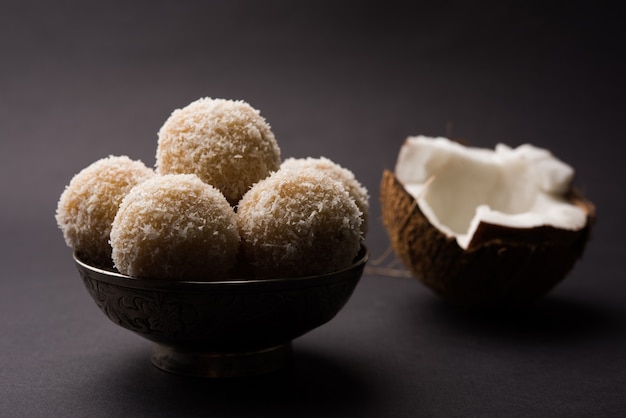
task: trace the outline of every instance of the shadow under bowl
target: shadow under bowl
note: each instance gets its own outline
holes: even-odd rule
[[[151,361],[157,368],[177,374],[205,377],[225,377],[248,376],[276,371],[288,365],[291,354],[291,341],[328,322],[340,311],[350,298],[361,276],[368,257],[368,249],[363,245],[352,265],[342,270],[317,276],[246,280],[227,280],[210,282],[136,279],[113,270],[91,266],[74,254],[75,263],[89,293],[103,313],[113,322],[153,342]]]

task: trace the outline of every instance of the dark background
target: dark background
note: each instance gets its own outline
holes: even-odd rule
[[[626,317],[624,267],[626,226],[624,186],[624,10],[607,2],[559,1],[416,1],[409,10],[403,2],[321,1],[138,1],[56,2],[4,0],[0,4],[0,205],[0,416],[172,416],[177,415],[330,416],[623,416],[626,412]],[[157,131],[171,111],[203,96],[247,100],[271,123],[284,157],[325,156],[352,170],[371,193],[371,231],[366,242],[375,258],[389,246],[380,218],[379,183],[383,169],[393,168],[399,147],[408,135],[450,135],[487,148],[501,142],[514,146],[527,142],[546,148],[577,169],[576,183],[598,207],[598,221],[586,253],[566,280],[540,302],[519,313],[494,315],[464,313],[448,306],[413,279],[365,274],[350,301],[334,320],[295,341],[293,368],[276,375],[233,381],[204,381],[168,375],[149,364],[150,343],[107,321],[87,295],[54,220],[57,199],[73,175],[100,157],[124,154],[154,165]]]

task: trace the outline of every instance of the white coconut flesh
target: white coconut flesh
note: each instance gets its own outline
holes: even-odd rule
[[[396,177],[416,200],[422,212],[431,224],[450,237],[454,237],[461,248],[466,249],[471,246],[472,239],[481,222],[504,227],[525,229],[546,226],[567,230],[579,230],[585,227],[587,220],[586,212],[566,199],[574,174],[573,168],[556,158],[548,151],[528,144],[513,148],[499,143],[494,150],[468,147],[448,139],[419,136],[408,138],[400,150],[395,170]]]

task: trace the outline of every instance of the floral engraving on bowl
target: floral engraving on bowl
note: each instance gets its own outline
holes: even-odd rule
[[[106,273],[92,271],[79,265],[79,271],[88,292],[101,311],[114,323],[157,343],[177,347],[191,347],[195,349],[214,352],[251,350],[284,344],[331,320],[341,309],[349,299],[360,277],[360,270],[337,274],[330,279],[295,281],[274,281],[204,286],[167,286],[132,283],[126,279],[108,277]]]
[[[170,299],[166,300],[161,292],[134,289],[132,292],[118,286],[98,281],[81,274],[87,289],[98,306],[111,321],[123,327],[141,334],[157,334],[174,336],[186,333],[189,327],[194,325],[198,318],[198,311],[190,304]]]

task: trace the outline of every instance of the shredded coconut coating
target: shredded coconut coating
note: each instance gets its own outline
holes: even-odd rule
[[[353,172],[325,157],[315,158],[310,157],[306,158],[287,158],[281,165],[281,169],[301,170],[306,169],[311,169],[320,170],[335,180],[341,182],[355,202],[362,214],[362,218],[361,231],[364,238],[367,233],[369,220],[369,195],[367,190],[356,178]]]
[[[243,195],[253,184],[280,168],[280,150],[270,126],[258,111],[245,102],[221,99],[201,98],[180,109],[175,109],[158,132],[158,143],[156,157],[157,174],[189,173],[198,175],[201,180],[218,188],[232,205],[236,205]]]
[[[123,197],[136,185],[154,176],[154,171],[146,166],[140,161],[131,160],[128,156],[109,156],[93,163],[74,176],[64,190],[59,199],[55,216],[58,226],[62,230],[66,244],[88,262],[101,266],[111,266],[111,248],[109,244],[109,236],[112,223]]]
[[[256,184],[244,195],[238,207],[237,216],[244,258],[251,264],[259,277],[296,277],[328,273],[349,266],[360,249],[361,237],[361,213],[354,201],[342,185],[321,172],[309,170],[298,172],[291,170],[280,170]]]
[[[194,174],[173,174],[169,175],[158,175],[132,189],[124,199],[114,220],[110,236],[114,264],[121,273],[137,278],[152,279],[197,280],[209,281],[222,279],[234,264],[238,253],[240,241],[234,211],[223,195],[216,188],[203,182]]]

